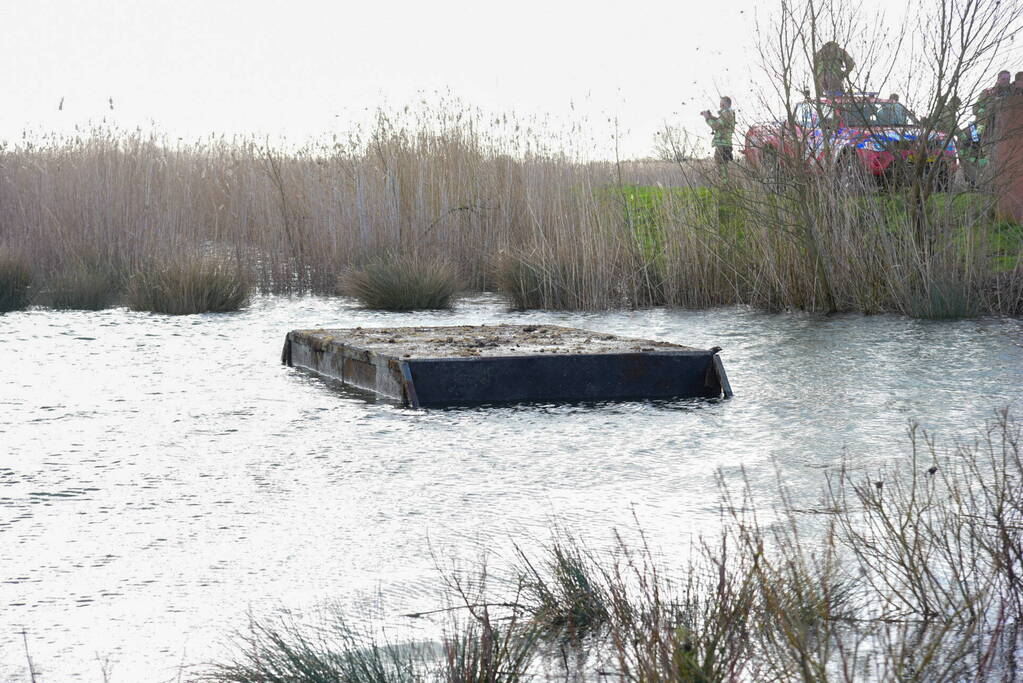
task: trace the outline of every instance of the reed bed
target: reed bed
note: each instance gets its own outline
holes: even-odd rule
[[[485,563],[471,589],[465,579],[445,577],[453,607],[439,611],[451,619],[440,648],[384,646],[379,638],[320,640],[323,633],[353,633],[337,615],[326,630],[290,622],[285,632],[260,620],[239,641],[233,664],[214,668],[209,679],[217,681],[425,680],[494,682],[544,677],[543,660],[584,661],[582,669],[546,668],[548,678],[678,683],[881,681],[1008,683],[1019,680],[1023,659],[1023,439],[1020,423],[1003,411],[971,440],[944,451],[917,428],[910,428],[904,457],[871,473],[841,468],[823,478],[817,504],[794,503],[783,486],[778,502],[766,507],[751,488],[720,489],[721,532],[697,539],[681,566],[670,565],[643,540],[631,546],[619,537],[609,554],[586,553],[570,533],[554,531],[554,542],[538,553],[518,552],[519,568],[490,590]],[[295,667],[316,660],[315,676]],[[354,660],[358,671],[372,670],[373,676],[349,675]],[[550,650],[551,637],[563,637],[560,649]],[[392,653],[404,653],[400,666],[391,661]],[[569,650],[585,651],[585,656],[568,657]]]
[[[116,278],[126,281],[151,261],[171,261],[183,252],[230,258],[262,292],[333,294],[340,274],[366,266],[387,253],[415,253],[422,261],[450,263],[464,291],[503,289],[518,308],[593,309],[663,305],[697,308],[739,304],[774,310],[894,312],[928,318],[983,314],[1018,315],[1023,311],[1023,238],[1018,227],[994,221],[990,196],[968,193],[935,195],[919,213],[905,193],[839,194],[828,176],[783,188],[738,163],[725,184],[704,162],[593,162],[571,137],[553,138],[507,120],[494,122],[466,109],[381,118],[373,131],[285,152],[249,138],[216,138],[180,145],[135,133],[96,128],[72,139],[55,138],[8,148],[0,154],[0,245],[23,247],[43,290],[85,252],[92,253]]]

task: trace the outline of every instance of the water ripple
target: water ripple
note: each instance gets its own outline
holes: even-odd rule
[[[906,426],[915,419],[948,440],[990,417],[994,408],[1023,402],[1023,322],[1008,320],[929,322],[886,316],[770,315],[743,309],[685,312],[660,310],[601,313],[509,313],[491,296],[465,301],[452,313],[391,314],[362,311],[346,300],[267,298],[235,315],[172,317],[113,310],[91,314],[34,310],[0,317],[0,340],[9,359],[0,381],[0,666],[22,664],[21,627],[31,633],[34,658],[53,680],[100,678],[95,655],[110,656],[117,680],[146,680],[153,671],[173,671],[186,650],[191,662],[213,657],[224,633],[244,625],[246,611],[282,604],[301,609],[331,598],[356,609],[397,614],[436,606],[437,559],[492,552],[495,568],[509,555],[508,540],[542,543],[553,520],[601,547],[614,527],[631,527],[635,514],[667,557],[717,519],[716,474],[736,483],[745,476],[758,491],[773,491],[780,476],[809,507],[818,499],[822,472],[841,463],[866,470],[903,457]],[[370,400],[278,364],[283,334],[294,327],[499,323],[562,324],[706,347],[720,345],[737,396],[725,402],[684,401],[488,407],[414,411]]]

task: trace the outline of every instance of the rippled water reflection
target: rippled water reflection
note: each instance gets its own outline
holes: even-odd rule
[[[866,469],[903,456],[907,422],[918,419],[947,440],[967,434],[997,407],[1023,403],[1023,323],[1017,321],[922,322],[890,317],[771,315],[733,309],[697,313],[657,310],[599,314],[507,313],[496,298],[469,299],[451,313],[377,314],[327,299],[260,299],[246,312],[222,316],[165,317],[118,310],[95,313],[25,312],[0,318],[0,680],[21,680],[25,660],[20,631],[27,628],[33,660],[48,680],[98,680],[107,657],[114,681],[174,679],[181,662],[204,661],[219,653],[224,633],[245,625],[246,610],[315,605],[327,599],[391,614],[435,606],[436,556],[473,558],[484,546],[506,547],[508,539],[542,539],[553,518],[598,545],[637,515],[656,545],[671,553],[716,520],[715,472],[737,482],[742,466],[760,490],[772,490],[777,472],[807,500],[817,497],[822,470],[844,459]],[[720,344],[736,397],[730,401],[515,407],[412,411],[346,394],[278,363],[284,333],[298,327],[519,322],[543,321],[706,347]]]

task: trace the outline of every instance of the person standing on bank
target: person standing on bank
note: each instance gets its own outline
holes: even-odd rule
[[[735,116],[732,106],[731,98],[727,96],[722,96],[719,103],[720,108],[716,117],[708,110],[700,113],[713,131],[712,146],[714,150],[714,159],[723,177],[727,177],[727,164],[733,160],[733,139],[735,124]]]

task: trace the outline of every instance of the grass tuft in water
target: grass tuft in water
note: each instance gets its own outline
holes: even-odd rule
[[[441,261],[431,261],[409,254],[389,254],[373,260],[362,266],[352,268],[340,278],[338,289],[343,294],[357,299],[367,308],[379,310],[400,311],[442,309],[448,309],[460,288],[457,270],[451,265]]]
[[[229,663],[216,665],[207,673],[206,680],[228,683],[269,683],[273,682],[308,683],[411,683],[419,681],[420,655],[414,647],[394,647],[379,643],[353,629],[338,611],[333,610],[323,624],[314,627],[302,625],[285,616],[276,620],[252,621],[249,631],[238,636],[240,648]]]
[[[548,634],[565,636],[571,639],[578,639],[597,632],[607,625],[610,615],[609,596],[598,567],[582,550],[572,536],[564,533],[547,548],[545,557],[539,562],[531,561],[522,550],[518,549],[520,561],[524,601],[537,627]]]
[[[28,260],[10,253],[4,254],[0,252],[0,314],[27,308],[30,302],[30,290],[33,280],[32,270]]]
[[[113,306],[120,293],[120,287],[117,278],[108,270],[98,266],[86,264],[78,264],[65,269],[50,280],[49,291],[49,303],[52,308],[64,310],[101,310]]]
[[[512,309],[521,311],[534,309],[573,310],[608,308],[612,304],[619,305],[628,304],[635,299],[621,296],[621,292],[605,292],[603,296],[592,300],[583,295],[594,283],[608,277],[599,264],[595,264],[568,250],[556,254],[502,255],[495,260],[493,268],[493,279],[498,290],[507,297]],[[620,273],[615,273],[612,278],[617,277]]]
[[[251,286],[248,278],[238,265],[228,260],[212,256],[148,263],[131,278],[126,295],[128,306],[133,310],[177,315],[236,311],[248,304]]]
[[[443,680],[447,683],[490,683],[503,682],[512,683],[529,678],[529,667],[536,655],[534,634],[528,631],[519,633],[513,621],[500,627],[494,625],[488,609],[484,608],[474,612],[474,619],[463,623],[459,629],[445,637],[443,644]]]
[[[494,282],[498,290],[508,298],[511,309],[519,311],[541,308],[546,302],[543,291],[541,274],[536,266],[523,257],[508,255],[501,255],[495,262],[493,269]]]

